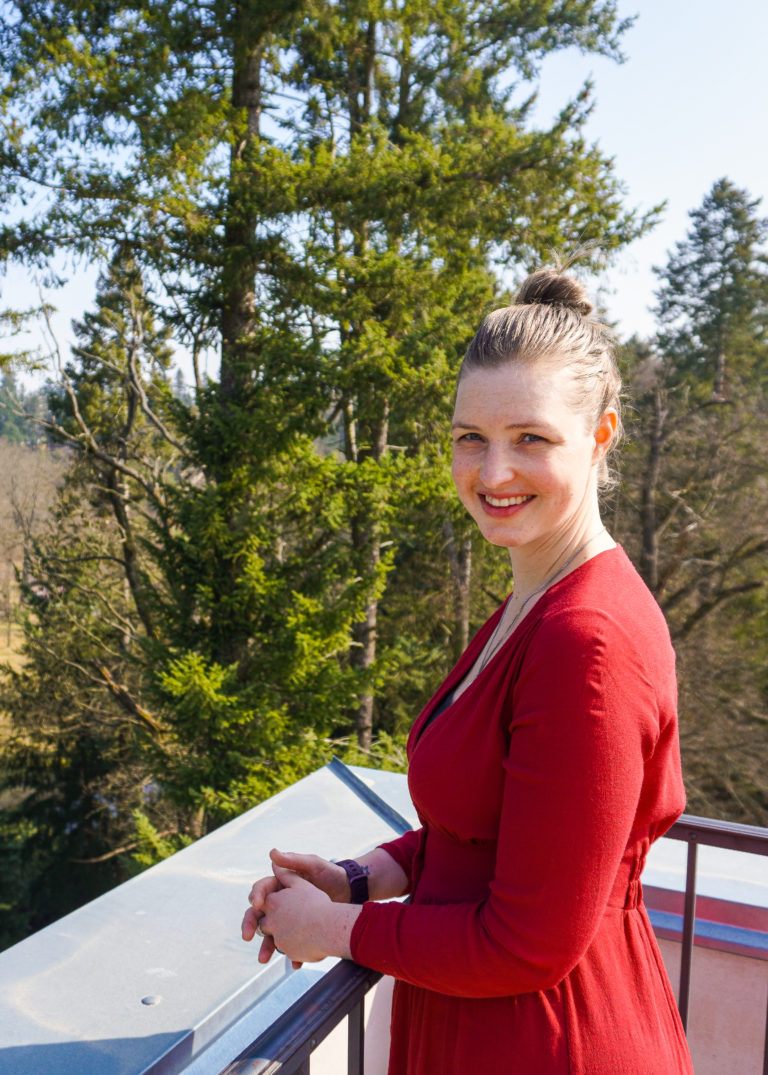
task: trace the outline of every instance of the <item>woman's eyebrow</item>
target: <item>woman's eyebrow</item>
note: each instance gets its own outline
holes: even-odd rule
[[[551,428],[546,422],[532,418],[531,420],[519,421],[507,424],[504,428],[508,430],[537,428],[540,429],[549,429]],[[452,429],[459,427],[469,429],[480,429],[480,424],[470,421],[466,421],[459,418],[453,418],[451,425]]]

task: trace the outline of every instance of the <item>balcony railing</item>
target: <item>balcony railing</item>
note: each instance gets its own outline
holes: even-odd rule
[[[262,1035],[236,1059],[223,1070],[219,1075],[295,1075],[310,1075],[310,1055],[342,1020],[347,1017],[347,1075],[364,1075],[364,1000],[366,993],[382,978],[380,974],[344,960],[339,963],[290,1008]]]
[[[348,1021],[348,1052],[347,1075],[364,1075],[364,996],[380,978],[379,974],[348,962],[342,962],[316,984],[235,1060],[222,1071],[220,1075],[294,1075],[310,1075],[310,1054],[345,1017]],[[681,934],[682,946],[678,1002],[683,1025],[687,1027],[691,1002],[691,972],[696,928],[697,872],[698,846],[705,845],[768,857],[768,830],[687,815],[682,815],[665,837],[687,843],[687,862]],[[762,1068],[763,1075],[768,1075],[768,1016],[767,1012]]]
[[[764,856],[768,856],[768,830],[744,825],[691,816],[683,814],[667,833],[666,837],[682,841],[687,844],[687,856],[682,935],[681,967],[678,1000],[678,1005],[683,1026],[687,1029],[691,1002],[691,976],[696,920],[698,846],[705,845]],[[763,1075],[768,1075],[768,1011],[767,1007],[763,1055]]]

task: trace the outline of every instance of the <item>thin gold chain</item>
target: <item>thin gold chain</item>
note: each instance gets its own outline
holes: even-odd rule
[[[570,565],[585,548],[605,531],[606,527],[602,526],[599,530],[588,539],[572,554],[564,564],[560,567],[540,586],[529,594],[522,602],[516,614],[499,639],[498,643],[494,646],[502,624],[504,616],[503,612],[486,647],[478,671],[478,675],[501,647],[520,619],[525,608],[532,599],[547,589]],[[508,600],[512,599],[513,593]]]

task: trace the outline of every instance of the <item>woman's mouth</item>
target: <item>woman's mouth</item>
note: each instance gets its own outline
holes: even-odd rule
[[[527,502],[533,498],[531,494],[506,497],[495,497],[488,494],[481,494],[481,499],[494,508],[504,508],[517,506]]]

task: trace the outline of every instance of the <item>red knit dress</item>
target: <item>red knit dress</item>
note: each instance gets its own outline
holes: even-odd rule
[[[466,691],[430,724],[429,715],[466,675],[496,625],[499,611],[485,624],[415,724],[409,740],[409,788],[423,828],[384,846],[411,878],[412,903],[366,903],[352,933],[352,955],[357,962],[396,977],[389,1075],[462,1075],[483,1071],[518,1075],[692,1075],[693,1070],[675,1003],[644,906],[639,878],[649,846],[669,827],[684,807],[677,732],[674,657],[663,616],[622,549],[601,552],[548,590]]]

